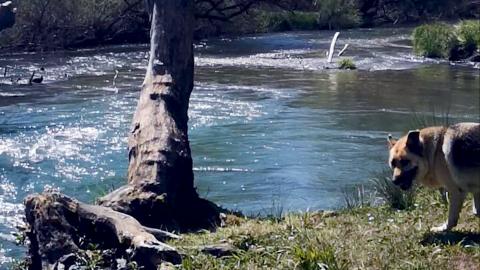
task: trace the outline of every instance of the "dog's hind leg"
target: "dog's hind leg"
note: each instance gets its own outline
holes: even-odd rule
[[[452,192],[448,192],[449,198],[449,203],[448,218],[447,222],[440,226],[432,228],[431,231],[436,232],[448,231],[450,230],[457,225],[460,214],[464,201],[466,197],[466,192],[458,190],[456,190]]]
[[[476,192],[474,193],[473,194],[473,214],[477,216],[478,217],[480,217],[480,192]]]

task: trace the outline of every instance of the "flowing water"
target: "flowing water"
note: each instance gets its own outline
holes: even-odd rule
[[[450,121],[479,121],[480,78],[478,69],[418,58],[412,55],[409,38],[411,29],[366,29],[342,32],[337,47],[350,44],[345,56],[353,59],[360,70],[344,71],[326,69],[325,52],[334,33],[321,32],[270,34],[232,39],[209,40],[196,45],[196,86],[191,98],[190,115],[190,134],[197,188],[201,195],[225,207],[251,213],[269,214],[280,209],[291,211],[311,209],[331,209],[343,206],[343,189],[359,184],[368,185],[372,173],[385,169],[387,133],[398,135],[415,126],[418,118],[433,122],[448,114]],[[126,144],[130,123],[147,63],[147,46],[134,45],[48,54],[17,54],[0,56],[0,67],[8,66],[7,76],[0,80],[0,265],[22,256],[24,250],[14,245],[13,231],[22,220],[22,200],[27,194],[53,188],[87,202],[125,183],[127,164]],[[43,85],[23,86],[33,70],[45,67]],[[114,83],[115,69],[120,73]],[[18,77],[22,79],[18,84],[13,83]]]

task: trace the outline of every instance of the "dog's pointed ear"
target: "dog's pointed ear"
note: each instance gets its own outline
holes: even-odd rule
[[[389,149],[394,148],[392,147],[396,144],[397,140],[392,137],[392,134],[388,134],[387,140],[388,142]]]
[[[411,132],[410,130],[407,136],[407,140],[406,145],[409,151],[417,155],[422,156],[423,154],[423,147],[422,143],[420,139],[420,130],[412,130]]]

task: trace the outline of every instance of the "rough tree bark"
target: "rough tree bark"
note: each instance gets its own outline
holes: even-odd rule
[[[147,6],[150,10],[152,20],[150,57],[146,75],[133,121],[128,143],[129,155],[128,184],[100,199],[100,204],[134,216],[143,224],[156,227],[163,226],[183,230],[214,226],[219,223],[219,214],[215,205],[199,198],[195,189],[192,160],[188,137],[188,111],[190,95],[193,89],[194,71],[193,42],[194,20],[194,0],[146,0]]]
[[[181,257],[174,248],[160,242],[168,239],[179,238],[176,235],[156,229],[145,227],[132,217],[105,207],[85,204],[58,193],[47,192],[40,195],[31,195],[25,199],[26,220],[30,227],[27,235],[30,241],[29,252],[31,262],[30,269],[61,269],[60,263],[68,270],[70,266],[81,262],[82,257],[89,257],[81,254],[95,246],[102,250],[111,250],[113,253],[110,259],[114,263],[116,258],[129,258],[147,269],[156,269],[157,265],[164,261],[175,263],[181,262]],[[112,264],[111,269],[117,269]],[[106,255],[103,260],[108,260]]]
[[[61,194],[49,192],[30,196],[25,200],[25,213],[28,226],[26,234],[30,242],[29,254],[32,259],[32,269],[60,269],[59,264],[68,265],[78,263],[78,254],[88,253],[86,243],[95,244],[102,250],[113,250],[114,256],[129,257],[147,269],[156,269],[157,265],[163,261],[177,263],[181,261],[180,255],[171,247],[159,241],[177,237],[156,228],[164,227],[182,231],[204,228],[213,228],[220,223],[219,208],[214,204],[200,198],[195,190],[192,160],[188,137],[188,112],[189,100],[193,87],[194,66],[193,49],[193,0],[146,0],[150,3],[152,23],[150,59],[137,108],[134,117],[129,142],[129,160],[128,183],[99,200],[100,206],[84,204]]]
[[[189,196],[194,193],[193,180],[192,161],[188,138],[188,114],[189,100],[193,87],[194,66],[193,53],[193,31],[194,27],[193,6],[193,0],[161,0],[154,2],[152,14],[151,44],[150,59],[139,102],[133,119],[132,130],[129,139],[129,159],[128,182],[134,185],[144,181],[158,182],[161,187],[161,191],[167,192],[170,198],[185,194]]]

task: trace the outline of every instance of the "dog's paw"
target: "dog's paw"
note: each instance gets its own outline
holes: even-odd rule
[[[441,225],[436,227],[431,228],[430,232],[445,232],[450,230],[452,228],[446,223],[445,223]]]

